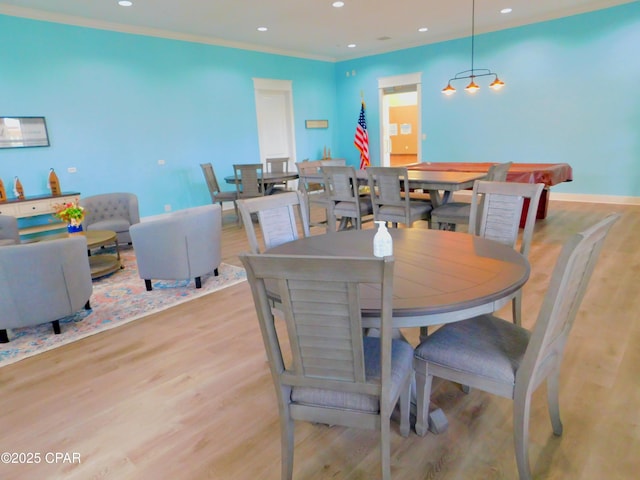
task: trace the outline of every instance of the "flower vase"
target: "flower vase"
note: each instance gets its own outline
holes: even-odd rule
[[[75,225],[73,224],[68,224],[67,226],[67,230],[69,234],[73,234],[78,233],[83,231],[83,229],[82,224]]]

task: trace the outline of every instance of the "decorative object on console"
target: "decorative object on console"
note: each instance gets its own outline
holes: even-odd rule
[[[6,196],[6,191],[3,183],[1,179],[0,180],[0,202],[2,202],[6,201],[7,197]]]
[[[13,192],[15,197],[19,199],[23,199],[24,197],[24,190],[22,185],[18,177],[16,175],[14,178],[14,183]]]
[[[60,196],[61,192],[59,180],[53,168],[51,168],[50,171],[48,181],[48,186],[53,196]]]
[[[73,201],[54,206],[54,216],[67,224],[67,229],[69,233],[75,233],[83,231],[82,224],[85,217],[85,208],[79,205],[78,200]]]

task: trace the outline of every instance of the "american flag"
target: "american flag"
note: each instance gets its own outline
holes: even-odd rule
[[[365,116],[365,106],[364,101],[361,104],[361,108],[358,122],[355,135],[354,144],[360,152],[360,169],[364,169],[370,165],[368,135]]]

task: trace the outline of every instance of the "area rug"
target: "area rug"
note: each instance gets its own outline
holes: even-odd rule
[[[83,309],[72,316],[60,320],[61,334],[54,335],[51,323],[30,327],[10,330],[10,343],[0,344],[0,367],[1,367],[106,330],[120,326],[148,315],[239,283],[246,280],[246,274],[243,268],[223,263],[219,267],[219,276],[211,274],[202,277],[202,288],[196,289],[193,279],[177,281],[153,281],[153,290],[147,293],[143,280],[139,279],[134,250],[128,247],[121,249],[121,258],[125,268],[107,276],[93,280],[93,293],[90,300],[91,310]]]

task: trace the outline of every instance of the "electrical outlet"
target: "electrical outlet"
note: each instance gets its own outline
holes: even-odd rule
[[[68,167],[67,170],[68,173],[75,173],[77,172],[77,168],[75,167]]]
[[[164,210],[165,212],[169,212],[173,209],[172,208],[170,204],[166,204],[165,206],[164,204]]]
[[[162,166],[163,165],[165,165],[165,160],[163,159],[159,159],[157,163]]]

